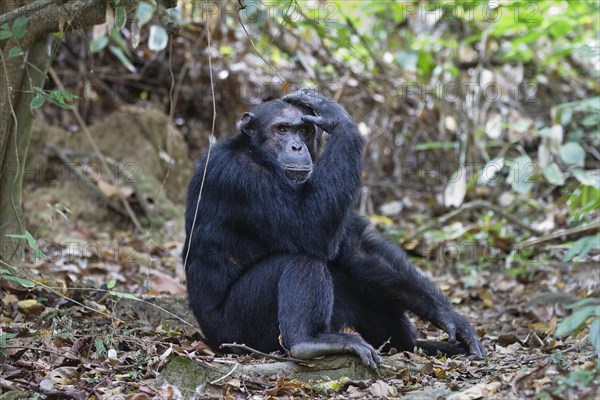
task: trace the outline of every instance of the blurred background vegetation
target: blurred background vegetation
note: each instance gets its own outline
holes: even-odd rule
[[[30,105],[48,122],[78,129],[70,112],[59,112],[55,104],[69,108],[69,95],[78,95],[77,104],[85,121],[90,124],[129,103],[165,112],[181,132],[192,161],[208,148],[213,112],[209,57],[212,64],[216,110],[216,139],[234,134],[238,117],[254,105],[305,86],[316,87],[349,108],[366,139],[364,184],[359,207],[395,239],[405,242],[427,236],[437,243],[448,237],[473,240],[496,264],[519,252],[519,268],[525,268],[537,252],[521,245],[531,238],[538,238],[533,247],[552,245],[550,257],[567,260],[588,254],[599,242],[596,235],[598,227],[600,138],[599,55],[598,41],[600,4],[595,1],[353,1],[331,2],[282,0],[265,2],[183,2],[169,13],[180,28],[179,35],[171,37],[158,19],[154,4],[142,1],[136,9],[116,6],[113,25],[97,25],[89,36],[83,30],[56,43],[52,67],[65,88],[65,97],[51,79]],[[466,204],[466,211],[418,229],[426,223]],[[582,238],[572,246],[563,243],[582,234],[579,229],[569,238],[568,229],[585,227]],[[486,259],[475,253],[466,264],[484,266]],[[568,233],[538,240],[560,229]],[[212,37],[212,47],[207,47],[207,32]],[[429,245],[414,251],[427,253]]]

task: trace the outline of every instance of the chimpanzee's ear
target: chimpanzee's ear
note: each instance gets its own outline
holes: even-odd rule
[[[247,112],[245,113],[244,113],[241,119],[240,126],[240,131],[251,137],[255,136],[255,128],[254,126],[255,116],[253,113]]]

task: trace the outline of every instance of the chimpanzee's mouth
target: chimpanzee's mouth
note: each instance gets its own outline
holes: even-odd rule
[[[284,167],[284,171],[288,179],[296,183],[304,183],[308,178],[312,172],[312,168],[308,168]]]

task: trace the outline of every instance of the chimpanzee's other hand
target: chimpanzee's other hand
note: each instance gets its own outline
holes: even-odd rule
[[[435,319],[431,321],[434,325],[448,333],[450,343],[455,343],[457,338],[462,342],[468,346],[469,354],[479,359],[486,359],[486,353],[485,349],[479,340],[473,328],[465,318],[452,310],[445,310],[438,313]]]
[[[351,117],[342,106],[331,99],[320,94],[313,89],[303,88],[282,98],[287,102],[301,104],[310,108],[315,112],[316,116],[310,115],[303,115],[302,120],[306,122],[312,123],[330,134],[334,131],[336,127],[349,123],[354,126],[354,122]]]

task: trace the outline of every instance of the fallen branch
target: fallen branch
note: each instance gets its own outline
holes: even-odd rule
[[[505,218],[514,224],[519,226],[535,235],[541,235],[542,232],[526,224],[513,215],[507,213],[500,208],[487,201],[480,200],[477,200],[464,204],[461,208],[454,210],[423,226],[404,241],[408,242],[415,239],[425,232],[433,228],[445,225],[451,220],[467,211],[483,208],[485,209],[489,209]]]
[[[562,237],[567,237],[572,235],[589,233],[593,233],[600,229],[600,221],[595,221],[588,224],[583,225],[568,229],[563,229],[552,232],[540,237],[527,240],[521,243],[518,247],[525,248],[531,246],[535,246],[548,241],[556,239]]]
[[[276,355],[265,353],[247,346],[245,344],[229,343],[220,344],[220,348],[232,348],[239,349],[245,352],[259,355],[263,357],[279,361],[290,361],[302,365],[310,366],[315,365],[305,360],[297,359],[289,357],[284,357]]]
[[[39,1],[28,4],[0,16],[0,25],[14,20],[21,16],[25,16],[40,10],[54,3],[58,3],[58,0],[39,0]]]

